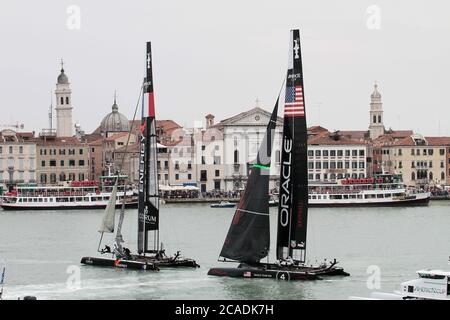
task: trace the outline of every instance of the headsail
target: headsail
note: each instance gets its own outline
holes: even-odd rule
[[[303,85],[303,76],[299,29],[291,30],[288,73],[286,80],[286,88],[284,114],[284,120],[280,177],[279,206],[278,220],[277,259],[283,259],[289,256],[298,262],[304,262],[306,257],[306,243],[308,196],[307,157],[307,133]]]
[[[272,150],[275,127],[276,127],[278,108],[278,98],[277,100],[267,127],[267,131],[259,149],[256,161],[251,170],[245,190],[236,210],[229,230],[222,249],[220,255],[222,257],[243,262],[253,263],[258,262],[263,258],[267,256],[270,248],[269,204],[268,190],[269,192],[270,161]]]
[[[154,243],[155,247],[154,250],[157,249],[159,240],[158,234],[159,222],[159,198],[158,194],[157,161],[157,151],[155,110],[152,71],[152,66],[151,43],[147,41],[146,54],[146,77],[143,88],[143,95],[142,118],[140,129],[141,133],[139,173],[139,196],[138,219],[138,253],[144,253],[149,251],[148,244],[148,237],[149,231],[155,231]]]
[[[100,233],[112,233],[114,232],[115,220],[115,213],[116,201],[118,182],[118,177],[112,190],[110,198],[104,212],[104,214],[99,230]]]

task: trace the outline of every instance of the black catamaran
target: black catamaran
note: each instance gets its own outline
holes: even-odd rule
[[[174,256],[167,256],[159,240],[159,185],[157,169],[157,142],[152,67],[151,43],[147,41],[146,54],[146,77],[144,81],[142,95],[142,118],[140,128],[139,186],[137,254],[133,254],[126,248],[122,247],[123,240],[121,232],[121,228],[124,216],[124,206],[122,206],[115,242],[115,247],[113,251],[107,245],[104,250],[99,250],[104,232],[114,233],[115,204],[108,205],[99,231],[102,235],[99,245],[98,251],[103,254],[111,254],[112,258],[83,257],[80,263],[91,265],[122,267],[136,269],[157,270],[161,267],[199,267],[195,260],[181,257],[179,250]],[[112,194],[110,202],[116,202],[116,197]]]
[[[255,165],[253,165],[246,188],[234,216],[220,255],[225,261],[240,262],[237,268],[213,268],[209,270],[208,275],[251,278],[272,278],[286,280],[309,280],[320,279],[320,275],[349,275],[341,268],[336,266],[336,261],[329,264],[325,263],[318,266],[306,266],[306,243],[308,196],[307,159],[307,134],[306,119],[303,89],[303,76],[301,56],[299,30],[291,30],[289,65],[286,80],[286,85],[281,167],[280,172],[280,180],[277,240],[276,253],[277,259],[276,263],[264,263],[260,260],[268,256],[270,245],[269,214],[268,198],[270,161],[275,127],[278,110],[278,98],[268,125],[265,137],[260,147]],[[265,162],[261,161],[264,156]]]

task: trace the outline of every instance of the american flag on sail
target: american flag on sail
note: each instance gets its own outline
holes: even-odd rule
[[[286,87],[285,104],[284,111],[284,115],[290,117],[305,116],[303,96],[303,91],[302,86],[298,86]]]

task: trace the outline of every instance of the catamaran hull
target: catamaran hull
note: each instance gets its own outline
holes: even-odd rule
[[[154,271],[158,271],[159,269],[157,266],[151,263],[139,261],[118,259],[118,260],[111,258],[87,257],[84,257],[81,259],[81,263],[86,265],[104,267],[109,267],[129,269],[137,270]]]
[[[280,280],[321,280],[320,276],[349,276],[349,273],[345,272],[343,268],[338,267],[334,264],[326,266],[309,267],[307,266],[281,266],[276,264],[262,263],[256,266],[250,266],[246,264],[242,264],[235,268],[211,268],[208,273],[208,275],[233,277],[242,278],[270,278]]]
[[[108,203],[100,204],[71,204],[50,206],[46,205],[38,206],[27,206],[16,204],[2,203],[0,206],[3,210],[10,211],[15,211],[34,210],[32,211],[41,210],[86,210],[105,209],[107,204]],[[125,208],[138,208],[138,203],[136,202],[125,203]],[[119,209],[123,206],[121,203],[116,204],[116,208]]]
[[[250,268],[212,268],[208,271],[208,275],[215,276],[229,277],[236,278],[251,278],[285,280],[290,281],[313,280],[320,280],[319,276],[313,273],[309,273],[300,271],[290,270],[282,270]]]

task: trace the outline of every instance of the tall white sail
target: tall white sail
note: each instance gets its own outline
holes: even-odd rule
[[[109,201],[105,210],[101,225],[100,224],[99,232],[102,233],[113,233],[114,231],[115,221],[115,217],[116,197],[117,191],[118,179],[117,179],[113,188]]]

